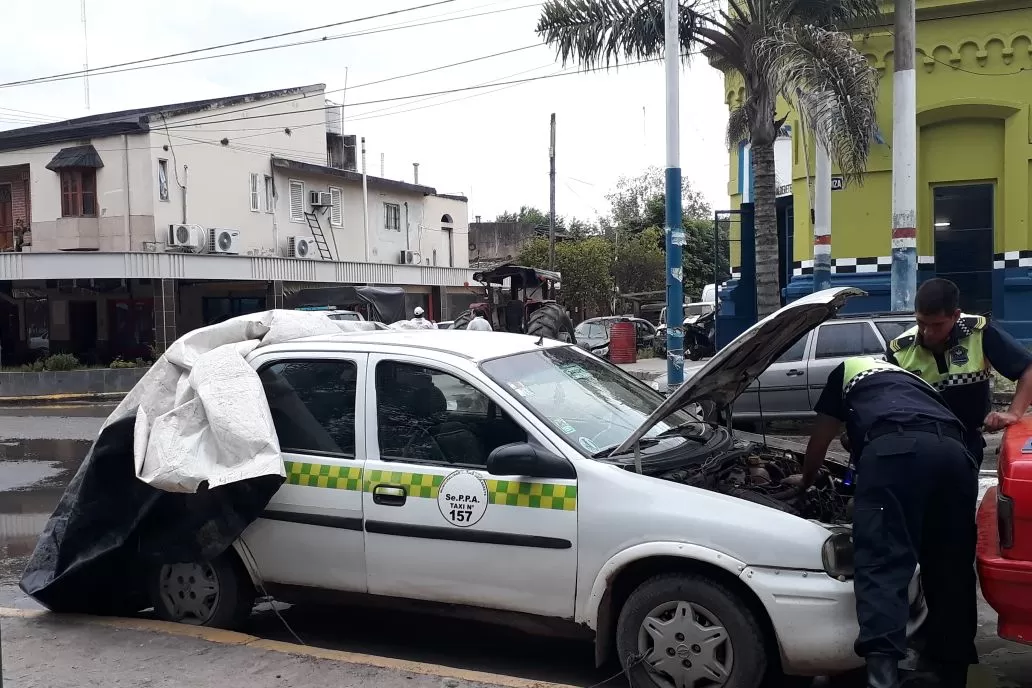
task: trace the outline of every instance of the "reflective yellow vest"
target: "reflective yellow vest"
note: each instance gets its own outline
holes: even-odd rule
[[[918,330],[916,326],[908,330],[890,342],[889,348],[899,367],[920,377],[939,391],[964,385],[983,383],[990,379],[990,365],[984,354],[983,345],[983,336],[987,321],[983,316],[963,314],[957,323],[961,335],[955,345],[944,353],[948,370],[940,372],[933,353],[918,343]]]
[[[842,393],[844,398],[856,383],[875,374],[885,372],[906,373],[909,372],[887,362],[871,358],[854,357],[844,360],[843,388]],[[910,374],[915,378],[920,379],[917,375]]]

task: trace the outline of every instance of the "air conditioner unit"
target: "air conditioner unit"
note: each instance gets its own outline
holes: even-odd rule
[[[239,238],[240,232],[235,230],[212,228],[210,231],[210,237],[209,250],[212,253],[227,254],[239,254]]]
[[[311,191],[310,194],[310,205],[313,207],[328,207],[332,205],[332,197],[329,192]]]
[[[421,256],[417,251],[405,250],[401,250],[400,263],[410,265],[417,265],[421,263]]]
[[[207,247],[207,234],[201,226],[189,224],[174,224],[169,226],[166,246],[168,250],[177,250],[198,253],[205,251]]]
[[[316,244],[312,237],[292,236],[288,238],[288,256],[293,258],[304,259],[314,259],[318,257],[318,252]]]

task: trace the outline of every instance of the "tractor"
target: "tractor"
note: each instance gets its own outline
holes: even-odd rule
[[[465,329],[474,316],[474,311],[480,310],[489,321],[495,330],[543,337],[576,344],[573,324],[566,312],[555,300],[556,285],[561,281],[561,275],[557,272],[504,263],[487,270],[474,273],[474,279],[485,286],[485,301],[474,303],[454,320],[452,329]],[[508,280],[508,299],[504,293],[505,281]]]

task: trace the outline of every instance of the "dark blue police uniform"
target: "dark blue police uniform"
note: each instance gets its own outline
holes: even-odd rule
[[[974,569],[975,543],[976,464],[965,447],[964,427],[932,387],[909,373],[881,362],[849,360],[834,370],[813,410],[846,423],[852,459],[857,473],[854,500],[855,587],[860,632],[854,648],[860,656],[881,655],[904,659],[907,646],[906,626],[909,616],[908,587],[916,567],[920,563],[931,631],[923,657],[957,676],[966,675],[967,665],[977,662],[974,640],[977,625]]]
[[[985,317],[964,314],[955,324],[944,351],[936,353],[924,348],[916,327],[905,332],[890,342],[885,356],[888,361],[920,376],[940,392],[947,405],[965,426],[967,446],[981,466],[985,443],[981,431],[984,419],[992,409],[991,400],[990,367],[1009,380],[1017,381],[1032,364],[1032,354],[1007,333]]]

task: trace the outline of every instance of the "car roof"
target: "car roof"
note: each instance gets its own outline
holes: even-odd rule
[[[411,353],[425,352],[453,354],[477,362],[524,352],[570,345],[559,341],[533,336],[500,332],[485,332],[444,329],[422,329],[418,330],[377,330],[341,333],[300,338],[258,349],[255,353],[307,350],[355,350],[366,351],[379,348],[407,350]]]

